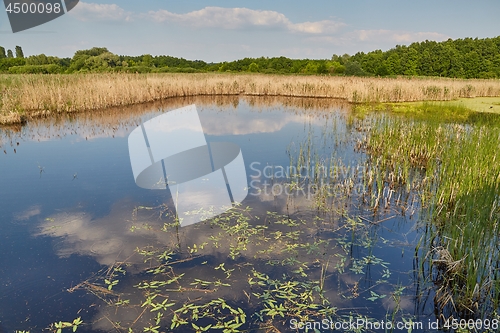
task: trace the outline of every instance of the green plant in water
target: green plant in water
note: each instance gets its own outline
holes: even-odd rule
[[[397,175],[395,186],[408,184],[410,190],[418,191],[421,205],[421,218],[432,223],[424,226],[426,230],[418,248],[423,252],[423,262],[429,263],[438,285],[436,299],[440,310],[454,303],[454,309],[460,313],[487,313],[497,308],[500,291],[499,275],[495,265],[500,259],[500,253],[497,246],[500,240],[500,207],[499,203],[500,183],[500,149],[500,130],[495,124],[487,125],[481,122],[468,125],[448,124],[433,119],[426,121],[411,121],[399,118],[380,117],[367,139],[366,150],[372,155],[372,163],[376,163],[386,175],[391,174]],[[387,184],[386,176],[382,182]]]
[[[79,326],[83,324],[83,322],[80,317],[79,317],[70,322],[62,322],[62,321],[54,323],[51,326],[51,330],[54,332],[58,333],[62,333],[63,329],[67,328],[71,328],[73,332],[76,332]]]

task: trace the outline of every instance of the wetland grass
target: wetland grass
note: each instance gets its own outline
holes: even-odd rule
[[[424,275],[432,277],[437,286],[435,301],[440,311],[463,316],[480,316],[497,311],[500,292],[498,264],[500,257],[498,245],[500,241],[500,163],[500,131],[498,126],[480,124],[449,124],[437,121],[422,121],[393,117],[380,119],[371,132],[366,143],[366,149],[385,171],[399,174],[401,184],[416,184],[411,189],[418,192],[421,208],[422,228],[426,230],[420,243],[420,248],[425,264],[420,268],[426,271]]]
[[[357,103],[397,102],[429,100],[449,100],[466,97],[500,96],[500,80],[481,80],[398,78],[372,78],[313,76],[297,76],[225,74],[79,74],[77,75],[0,75],[0,124],[23,122],[29,117],[90,110],[96,110],[162,100],[167,98],[206,95],[238,95],[335,98]]]
[[[469,99],[469,103],[463,103],[459,101],[430,101],[405,103],[383,103],[374,106],[366,105],[356,106],[354,109],[366,114],[366,111],[387,111],[396,115],[403,115],[410,118],[418,120],[426,120],[438,122],[478,124],[482,122],[488,125],[500,124],[500,114],[493,112],[487,112],[480,108],[474,107],[476,98]],[[481,98],[476,99],[481,100]]]

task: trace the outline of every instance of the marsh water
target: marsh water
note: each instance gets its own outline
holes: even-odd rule
[[[416,248],[422,232],[417,194],[402,190],[392,196],[390,189],[380,189],[389,200],[375,208],[366,171],[369,157],[359,145],[371,127],[370,119],[356,117],[349,105],[329,100],[221,97],[215,98],[199,97],[86,114],[78,114],[31,121],[22,127],[0,128],[0,332],[41,331],[55,322],[83,319],[77,331],[149,332],[213,330],[223,327],[251,331],[302,331],[321,321],[320,331],[355,331],[352,326],[334,326],[344,322],[363,320],[375,324],[389,321],[395,324],[421,323],[422,327],[413,326],[413,332],[433,331],[437,313],[432,281],[422,281],[417,272]],[[166,112],[195,103],[207,142],[223,141],[235,143],[241,148],[246,168],[249,194],[241,204],[217,218],[184,227],[175,224],[170,192],[146,190],[136,186],[132,172],[127,141],[129,133],[142,123]],[[366,325],[358,327],[358,331],[410,331],[408,325],[388,329]],[[174,316],[180,324],[172,325]]]

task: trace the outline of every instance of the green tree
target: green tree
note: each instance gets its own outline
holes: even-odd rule
[[[402,72],[401,62],[400,58],[398,54],[394,52],[389,56],[385,62],[386,64],[387,71],[389,75],[400,75]]]
[[[29,65],[44,65],[53,64],[58,65],[64,67],[68,67],[69,63],[68,62],[69,58],[62,59],[57,57],[51,56],[46,56],[45,54],[41,54],[39,55],[31,56],[27,58],[26,59],[26,64]]]
[[[418,75],[417,71],[419,58],[418,53],[414,48],[410,47],[405,54],[404,58],[403,73],[404,75],[408,75],[413,76]]]
[[[5,58],[7,59],[2,59],[0,62],[0,72],[8,72],[11,67],[22,66],[26,65],[25,64],[25,59],[15,58]]]
[[[86,54],[75,54],[75,55],[71,60],[69,70],[69,72],[73,72],[80,71],[85,65],[85,61],[91,57],[92,56],[90,56]]]
[[[500,53],[494,57],[492,61],[493,65],[493,72],[495,72],[497,77],[500,78]]]
[[[330,73],[339,74],[343,74],[345,71],[345,66],[341,65],[338,61],[330,61],[326,63],[327,71]]]
[[[324,74],[328,73],[328,69],[325,61],[321,61],[317,66],[317,73],[320,74]]]
[[[100,71],[115,67],[119,64],[119,57],[109,52],[101,54],[97,56],[92,56],[85,59],[83,69],[91,71]]]
[[[248,70],[250,72],[258,72],[259,70],[259,65],[254,62],[253,62],[249,65]]]
[[[50,63],[48,57],[44,54],[39,54],[41,55],[36,55],[30,56],[27,58],[26,59],[26,64],[29,65],[43,65],[48,64]]]
[[[12,50],[9,49],[7,52],[7,58],[14,58],[12,51]]]
[[[318,71],[318,65],[313,61],[309,61],[303,70],[304,73],[312,74],[316,74]]]
[[[148,67],[154,67],[153,61],[153,57],[150,54],[146,54],[142,56],[142,65]]]
[[[107,48],[103,47],[93,47],[93,48],[85,50],[80,50],[75,53],[74,57],[83,55],[94,56],[98,56],[104,53],[108,53],[109,52]]]
[[[419,65],[419,70],[421,74],[422,75],[426,76],[430,76],[435,75],[433,69],[432,56],[428,49],[424,50],[420,58]]]
[[[16,58],[24,58],[24,54],[22,49],[21,46],[16,46],[15,48]]]
[[[353,62],[349,61],[351,62],[347,62],[345,66],[345,73],[346,75],[355,76],[362,76],[366,75],[366,74],[363,70],[360,64],[356,62]]]
[[[463,78],[476,78],[480,77],[489,78],[496,76],[498,66],[495,59],[500,52],[500,36],[498,37],[481,39],[473,38],[458,39],[454,40],[450,39],[444,42],[428,41],[413,43],[408,46],[396,45],[396,47],[385,52],[378,50],[367,53],[360,52],[351,57],[345,56],[332,55],[332,60],[345,65],[349,62],[357,62],[365,73],[380,75],[410,75],[441,76]],[[347,72],[351,72],[355,68],[351,65]]]
[[[375,72],[376,75],[379,76],[386,76],[390,75],[387,65],[384,60],[384,62],[381,62],[379,66],[377,68]]]
[[[365,72],[367,72],[371,74],[376,74],[378,69],[383,61],[383,53],[381,50],[377,50],[364,55],[362,52],[359,61],[361,66]]]
[[[1,46],[0,47],[0,59],[3,59],[7,57],[6,54],[5,48]]]
[[[478,53],[474,50],[467,53],[464,58],[464,63],[465,77],[468,78],[477,78],[481,70],[481,59]]]
[[[73,57],[70,61],[69,68],[68,72],[87,71],[101,71],[121,65],[120,57],[108,51],[107,48],[101,48],[95,47],[88,50],[83,50],[77,51]],[[53,57],[48,57],[53,59],[48,63],[57,63],[61,65],[67,66],[64,61],[65,60]]]
[[[341,56],[334,54],[331,60],[334,61],[338,62],[342,65],[348,64],[347,63],[350,59],[351,58],[350,55],[346,54],[345,54]]]
[[[291,59],[281,56],[283,57],[273,58],[269,59],[269,62],[267,68],[273,69],[279,72],[284,73],[289,73],[291,68],[293,67],[293,62]]]

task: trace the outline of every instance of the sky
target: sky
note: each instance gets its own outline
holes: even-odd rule
[[[329,59],[334,54],[353,54],[360,51],[366,52],[378,49],[387,50],[399,44],[407,45],[416,41],[432,40],[439,41],[466,37],[481,38],[500,36],[500,0],[418,0],[311,0],[305,1],[263,0],[245,1],[231,0],[206,1],[130,0],[123,1],[109,0],[83,0],[69,13],[45,24],[22,32],[12,33],[6,13],[2,6],[0,13],[0,46],[13,50],[17,44],[23,48],[25,56],[42,53],[62,57],[71,57],[78,50],[94,47],[107,47],[111,52],[121,55],[169,55],[194,60],[198,59],[210,62],[230,61],[247,57],[268,57],[283,56],[294,58]]]

